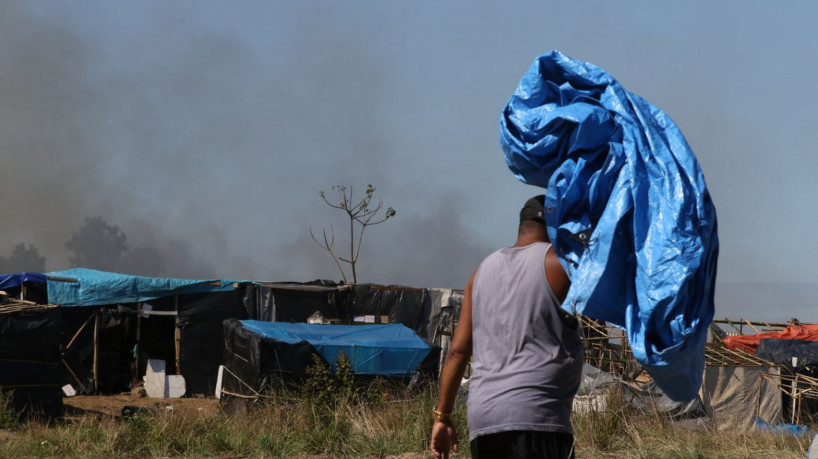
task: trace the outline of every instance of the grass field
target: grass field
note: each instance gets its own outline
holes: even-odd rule
[[[411,391],[393,388],[380,394],[375,402],[348,396],[323,399],[280,391],[262,402],[251,404],[211,405],[213,409],[168,410],[160,408],[141,412],[131,417],[87,413],[70,415],[60,422],[44,423],[36,421],[19,422],[9,413],[7,404],[0,412],[0,458],[41,457],[93,458],[100,457],[177,457],[392,458],[414,459],[428,457],[428,440],[431,424],[430,413],[436,398],[436,389],[428,387]],[[574,415],[578,458],[793,458],[804,459],[811,438],[758,432],[742,433],[719,432],[709,429],[680,427],[661,415],[636,411],[622,403],[609,403],[607,412]],[[464,405],[459,403],[454,417],[460,430],[461,452],[454,457],[469,457]]]

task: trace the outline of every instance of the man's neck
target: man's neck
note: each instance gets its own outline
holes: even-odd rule
[[[515,243],[512,247],[522,247],[530,245],[537,242],[549,242],[549,240],[538,235],[534,234],[523,234],[519,235]]]

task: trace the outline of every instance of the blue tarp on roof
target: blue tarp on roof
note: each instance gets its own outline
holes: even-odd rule
[[[115,273],[82,268],[45,273],[48,277],[75,279],[75,282],[48,279],[47,285],[49,302],[66,307],[104,305],[141,302],[177,294],[184,294],[229,291],[234,290],[236,281],[212,279],[208,280],[198,280],[146,277]]]
[[[24,283],[33,282],[46,283],[46,276],[41,273],[37,273],[21,272],[23,273],[5,274],[0,275],[0,290],[2,290],[19,286]]]
[[[523,182],[545,188],[547,230],[573,283],[563,307],[625,328],[635,356],[667,395],[679,401],[694,398],[701,383],[707,330],[714,314],[714,291],[718,245],[716,214],[698,162],[679,129],[669,117],[651,103],[624,89],[610,74],[591,64],[574,60],[555,50],[536,59],[505,107],[501,119],[501,143],[509,168]]]
[[[336,370],[336,360],[341,350],[347,355],[356,374],[400,376],[413,374],[430,351],[430,347],[413,331],[401,324],[375,325],[332,325],[254,321],[244,319],[241,324],[248,330],[259,335],[279,341],[292,344],[306,341]]]

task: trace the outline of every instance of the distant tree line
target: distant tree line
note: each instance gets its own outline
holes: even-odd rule
[[[0,273],[25,272],[41,272],[45,270],[45,257],[39,255],[37,248],[33,245],[20,243],[15,246],[9,257],[0,257]]]
[[[150,276],[157,276],[163,273],[164,260],[161,253],[154,247],[140,247],[132,250],[127,243],[127,236],[118,226],[109,224],[102,217],[85,217],[83,226],[73,233],[64,245],[69,254],[68,260],[72,267],[80,267]],[[46,258],[40,255],[38,250],[34,245],[21,243],[16,245],[8,257],[0,257],[0,273],[27,272],[45,272]]]

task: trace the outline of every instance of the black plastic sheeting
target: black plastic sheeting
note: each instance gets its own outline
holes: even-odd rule
[[[384,286],[369,284],[354,285],[352,299],[352,308],[355,315],[374,315],[377,323],[381,323],[381,316],[388,316],[388,323],[400,323],[418,333],[424,313],[424,306],[428,306],[429,302],[425,301],[428,291],[424,289]]]
[[[432,340],[442,313],[442,308],[452,308],[459,313],[463,295],[458,294],[443,298],[449,290],[373,284],[358,284],[354,285],[336,284],[324,281],[317,281],[312,283],[274,283],[248,286],[248,294],[245,301],[250,319],[255,320],[287,322],[304,322],[317,311],[325,318],[342,323],[353,323],[356,317],[375,316],[375,323],[382,323],[381,316],[387,316],[388,323],[399,323],[406,326],[428,341]]]
[[[35,412],[54,417],[61,416],[63,409],[61,383],[61,370],[59,333],[60,321],[60,312],[56,309],[33,310],[0,314],[0,389],[5,392],[12,391],[12,403],[16,412]]]
[[[248,286],[248,292],[254,292],[246,298],[244,303],[248,305],[248,316],[252,320],[303,323],[315,312],[320,312],[324,317],[336,319],[346,322],[353,319],[349,311],[350,297],[350,287],[323,281],[302,284],[296,283],[284,283],[253,285]]]
[[[757,356],[783,366],[791,372],[799,372],[806,367],[818,365],[818,342],[802,340],[780,339],[761,339],[755,354]],[[797,359],[793,366],[793,358]]]
[[[224,329],[224,365],[226,370],[223,376],[222,390],[229,393],[245,395],[255,395],[254,392],[262,392],[272,386],[281,383],[290,388],[296,387],[315,357],[326,362],[308,342],[289,344],[267,338],[249,331],[237,320],[226,320],[223,325]]]
[[[181,372],[185,379],[187,392],[191,394],[214,395],[218,368],[222,364],[224,319],[247,319],[247,313],[242,301],[244,296],[244,290],[240,288],[231,292],[213,293],[190,299],[179,305],[179,325],[181,333],[180,348],[180,360]]]

